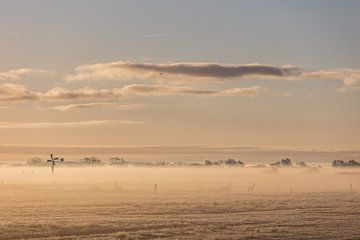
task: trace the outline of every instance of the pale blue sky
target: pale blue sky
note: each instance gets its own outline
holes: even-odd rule
[[[88,1],[32,1],[1,0],[0,16],[1,42],[0,47],[2,58],[7,60],[0,63],[1,68],[9,68],[28,65],[40,67],[65,68],[80,63],[83,56],[90,56],[101,62],[123,59],[151,59],[158,62],[169,61],[207,61],[231,63],[249,63],[256,62],[280,65],[289,63],[308,68],[359,67],[360,57],[360,32],[359,1],[250,1],[135,1]],[[142,35],[170,34],[168,36],[142,37]],[[21,35],[9,35],[16,32]]]

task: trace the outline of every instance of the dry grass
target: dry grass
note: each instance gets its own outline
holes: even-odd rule
[[[188,239],[360,239],[360,195],[356,192],[359,175],[338,174],[340,170],[322,169],[319,173],[305,174],[303,169],[289,170],[281,169],[273,174],[269,174],[260,169],[126,169],[119,168],[79,169],[59,169],[53,177],[49,173],[49,169],[30,169],[9,168],[0,170],[4,185],[0,190],[0,239]],[[247,186],[256,181],[257,185],[254,193],[247,193]],[[229,182],[233,183],[231,191],[218,191],[223,186],[227,186]],[[353,193],[347,193],[347,183],[353,181]],[[158,193],[152,192],[155,181],[159,186]]]

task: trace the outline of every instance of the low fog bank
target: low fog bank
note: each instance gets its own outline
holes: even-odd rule
[[[13,165],[0,167],[0,206],[2,210],[0,226],[1,239],[160,239],[300,239],[348,239],[354,239],[360,235],[359,225],[360,168],[321,166],[323,167],[285,166],[281,162],[279,167],[276,161],[273,166],[202,166],[160,167],[99,165],[75,166],[55,165],[53,174],[50,166]]]
[[[308,167],[208,167],[162,167],[164,168],[138,166],[126,167],[107,166],[97,167],[66,167],[56,166],[53,174],[50,167],[24,166],[13,166],[9,167],[3,166],[0,170],[0,191],[25,189],[57,191],[67,191],[112,192],[117,192],[127,194],[137,193],[146,194],[186,193],[187,192],[217,194],[271,194],[319,192],[349,192],[353,193],[360,192],[360,168]]]

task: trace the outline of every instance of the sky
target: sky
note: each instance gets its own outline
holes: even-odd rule
[[[252,149],[254,159],[264,158],[263,149],[274,151],[283,150],[277,157],[295,149],[310,158],[313,151],[319,151],[329,158],[328,152],[335,152],[337,157],[360,158],[360,26],[360,1],[284,1],[277,0],[225,1],[200,0],[110,1],[81,0],[73,1],[0,0],[0,146],[2,150],[0,157],[11,158],[22,151],[36,155],[41,147],[46,147],[46,151],[56,146],[59,153],[87,154],[83,149],[104,148],[110,154],[155,154],[181,154],[188,159],[198,159],[204,156],[209,157],[209,149],[218,149],[217,156],[250,157],[240,149]],[[193,150],[200,145],[202,150]],[[134,149],[127,153],[127,147]],[[232,151],[224,153],[224,148]]]

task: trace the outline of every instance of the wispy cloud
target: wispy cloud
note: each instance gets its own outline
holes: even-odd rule
[[[0,102],[17,102],[30,101],[34,101],[39,100],[39,94],[33,91],[27,89],[22,85],[16,84],[12,84],[6,83],[8,84],[0,84]]]
[[[130,84],[132,85],[127,85],[121,88],[105,89],[100,89],[86,88],[71,90],[72,89],[56,88],[52,89],[42,95],[42,98],[46,100],[77,99],[100,99],[123,98],[134,96],[174,96],[178,95],[211,96],[254,96],[264,89],[257,86],[242,88],[234,88],[222,90],[201,90],[188,87],[184,87],[161,85],[154,85],[134,84]]]
[[[133,79],[168,80],[189,81],[197,80],[216,80],[221,81],[233,79],[250,78],[280,80],[302,80],[333,79],[341,81],[345,87],[356,87],[360,86],[360,69],[352,69],[340,68],[320,70],[313,71],[309,71],[289,65],[281,66],[276,66],[257,64],[235,65],[225,65],[214,63],[205,63],[183,62],[167,64],[161,64],[139,63],[119,61],[115,62],[78,66],[73,73],[64,77],[68,81],[110,80],[129,80]]]
[[[113,109],[128,110],[137,109],[141,108],[145,106],[144,104],[136,104],[116,103],[110,103],[98,102],[96,103],[74,104],[63,105],[52,107],[56,110],[61,111],[66,111],[82,109]]]
[[[60,87],[56,87],[44,93],[40,93],[42,99],[47,100],[58,100],[79,99],[100,99],[117,98],[121,96],[117,93],[116,89],[95,89],[87,87],[79,89],[68,89]]]
[[[255,96],[259,93],[265,90],[266,89],[261,87],[255,86],[251,87],[241,88],[233,88],[220,91],[214,94],[217,96]]]
[[[87,87],[79,89],[70,89],[58,87],[49,90],[45,92],[37,92],[30,90],[19,84],[0,84],[0,102],[12,102],[35,101],[48,101],[65,100],[88,99],[104,99],[102,100],[133,97],[140,96],[178,96],[182,95],[199,96],[255,96],[264,89],[257,86],[241,88],[234,88],[222,90],[202,90],[186,87],[159,85],[154,85],[134,84],[125,86],[121,88],[105,89],[96,89]]]
[[[315,71],[311,72],[304,72],[300,75],[301,79],[333,79],[342,81],[344,86],[347,87],[360,87],[360,69],[359,69],[358,69],[336,68],[338,69],[332,69]]]
[[[133,95],[138,96],[158,96],[181,95],[188,95],[211,96],[254,96],[258,94],[262,89],[262,88],[256,86],[252,87],[244,88],[234,88],[223,90],[216,91],[214,90],[197,90],[192,88],[184,87],[180,87],[157,85],[148,85],[134,84],[132,85],[128,85],[118,90],[124,96],[129,96]]]
[[[175,34],[161,33],[155,33],[151,34],[146,34],[140,35],[140,37],[145,38],[165,38],[176,37],[176,35]]]
[[[18,80],[24,77],[32,75],[47,75],[52,74],[52,72],[47,70],[36,69],[26,68],[21,68],[17,69],[0,72],[0,81],[9,81]]]
[[[107,120],[91,120],[93,121],[89,121],[67,122],[0,122],[0,129],[19,129],[40,128],[75,128],[86,127],[107,126],[130,125],[139,124],[143,124],[143,122],[133,121],[129,121]]]

